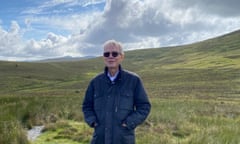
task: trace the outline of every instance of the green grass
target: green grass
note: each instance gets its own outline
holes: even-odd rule
[[[71,144],[89,144],[91,135],[92,134],[92,130],[88,128],[88,127],[85,123],[72,121],[58,121],[58,122],[54,124],[50,124],[46,125],[44,130],[44,134],[39,137],[38,137],[36,141],[33,142],[36,144],[54,144],[58,143]]]
[[[152,105],[152,110],[146,122],[136,129],[137,144],[200,144],[204,143],[213,144],[237,144],[240,140],[239,136],[240,132],[240,84],[240,32],[238,31],[227,35],[201,42],[189,45],[173,47],[140,50],[130,51],[126,52],[126,57],[122,67],[140,74],[151,101]],[[56,143],[73,144],[77,143],[84,144],[90,142],[92,131],[84,122],[81,107],[82,100],[87,86],[92,77],[103,71],[103,66],[102,57],[74,62],[40,63],[8,62],[0,61],[0,138],[0,144],[29,144],[26,135],[26,130],[35,125],[45,125],[44,133],[32,144],[52,144]]]
[[[216,143],[223,144],[227,143],[236,144],[240,139],[237,135],[240,135],[239,125],[239,103],[235,103],[227,104],[221,101],[213,100],[209,101],[209,100],[183,99],[153,99],[152,102],[154,108],[151,113],[151,114],[146,123],[139,127],[137,132],[138,142],[140,144],[149,143],[147,144],[166,143],[175,144],[179,143],[184,144],[192,143],[196,144],[209,143],[214,144]],[[232,107],[225,108],[230,105]]]

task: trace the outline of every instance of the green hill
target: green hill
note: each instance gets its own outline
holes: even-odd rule
[[[239,142],[240,126],[239,127],[240,115],[240,30],[215,38],[192,44],[173,47],[157,48],[129,51],[125,52],[125,60],[122,65],[126,69],[136,72],[141,76],[153,106],[151,113],[146,123],[137,129],[137,142],[140,144],[152,144],[167,143],[172,144],[179,143],[183,144],[187,143],[198,144],[206,143],[213,144],[217,143],[222,144],[228,143],[235,144]],[[10,62],[0,61],[0,108],[5,110],[0,112],[0,143],[28,143],[24,131],[25,127],[31,128],[33,125],[44,124],[47,132],[51,132],[51,129],[58,127],[58,122],[64,120],[71,120],[83,122],[81,110],[81,102],[87,85],[91,78],[103,70],[103,66],[102,57],[92,59],[68,62],[31,63],[23,62]],[[58,138],[69,139],[74,142],[88,143],[92,134],[84,135],[86,131],[91,133],[91,129],[85,128],[83,132],[69,133],[73,136],[58,134]],[[49,144],[56,138],[47,137]],[[46,140],[42,140],[47,144]]]
[[[178,68],[182,69],[183,68],[193,68],[197,69],[204,68],[239,68],[240,64],[239,62],[240,54],[240,30],[232,33],[212,39],[188,45],[174,47],[170,47],[158,49],[149,49],[133,51],[127,53],[127,57],[129,62],[136,61],[135,64],[142,63],[159,68],[165,68],[169,69]]]
[[[188,96],[207,97],[212,95],[216,98],[229,96],[230,97],[239,97],[239,91],[240,53],[240,31],[236,31],[236,32],[201,42],[183,46],[171,47],[156,49],[147,49],[128,52],[126,55],[128,68],[138,72],[146,79],[146,84],[150,84],[149,89],[154,89],[151,91],[159,91],[158,96],[162,96],[163,93],[166,93],[166,97],[173,96],[175,95],[171,93],[175,93],[179,95]],[[192,91],[194,95],[191,95],[190,91]],[[169,93],[168,89],[173,92]]]

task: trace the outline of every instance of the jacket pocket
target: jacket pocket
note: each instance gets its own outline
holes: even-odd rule
[[[96,93],[95,95],[94,93],[94,111],[96,115],[96,121],[99,126],[103,124],[102,123],[104,120],[105,115],[104,114],[104,107],[105,109],[104,104],[104,96],[102,95],[100,95]]]
[[[104,101],[104,97],[103,96],[96,93],[94,95],[94,110],[98,111],[96,110],[102,110],[103,108]]]
[[[118,105],[118,109],[117,118],[120,126],[124,120],[133,112],[134,108],[133,93],[126,91],[125,91],[121,93],[120,96]]]
[[[91,142],[91,144],[100,144],[104,143],[104,128],[102,126],[98,126],[96,127],[95,127],[93,135]]]
[[[123,92],[122,92],[120,96],[119,107],[121,110],[128,110],[132,111],[134,108],[134,99],[133,92],[129,91],[125,91]]]
[[[123,127],[120,129],[121,133],[119,134],[121,139],[120,142],[121,140],[121,144],[135,144],[135,137],[134,130],[130,130],[126,128]]]
[[[134,135],[127,135],[123,136],[123,138],[121,139],[121,143],[128,144],[135,144],[135,140]]]

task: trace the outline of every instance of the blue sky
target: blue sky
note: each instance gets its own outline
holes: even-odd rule
[[[230,0],[226,1],[218,0],[186,0],[182,1],[170,0],[80,0],[43,0],[39,1],[27,0],[10,0],[1,2],[0,9],[0,60],[22,61],[23,60],[34,60],[58,57],[67,56],[98,56],[102,54],[102,44],[109,39],[114,39],[122,42],[125,50],[141,49],[145,48],[173,46],[187,44],[197,42],[231,32],[240,29],[240,11],[239,9],[240,1],[236,0]]]
[[[64,27],[60,28],[56,26],[56,24],[49,24],[47,19],[51,19],[50,18],[59,20],[63,17],[70,17],[74,15],[81,14],[88,14],[94,11],[103,11],[104,6],[106,1],[101,1],[94,3],[94,1],[88,1],[80,0],[82,1],[68,0],[51,0],[53,1],[45,0],[38,1],[26,0],[21,0],[20,2],[16,0],[8,0],[10,1],[5,1],[1,4],[0,8],[0,12],[2,24],[3,29],[9,29],[12,21],[17,21],[19,26],[29,30],[27,26],[31,25],[32,30],[35,29],[33,33],[28,32],[24,33],[24,37],[22,38],[29,39],[33,38],[39,40],[43,38],[46,34],[46,33],[51,32],[63,35],[70,35],[71,33],[68,28]]]

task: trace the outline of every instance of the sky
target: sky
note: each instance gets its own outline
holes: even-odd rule
[[[75,57],[92,56],[98,56],[102,55],[102,46],[105,41],[112,39],[122,42],[125,51],[129,50],[140,49],[165,47],[189,44],[226,34],[240,29],[240,0],[182,0],[184,1],[176,0],[43,0],[39,1],[35,0],[8,0],[1,2],[0,9],[0,60],[15,61],[27,61],[69,56]]]

